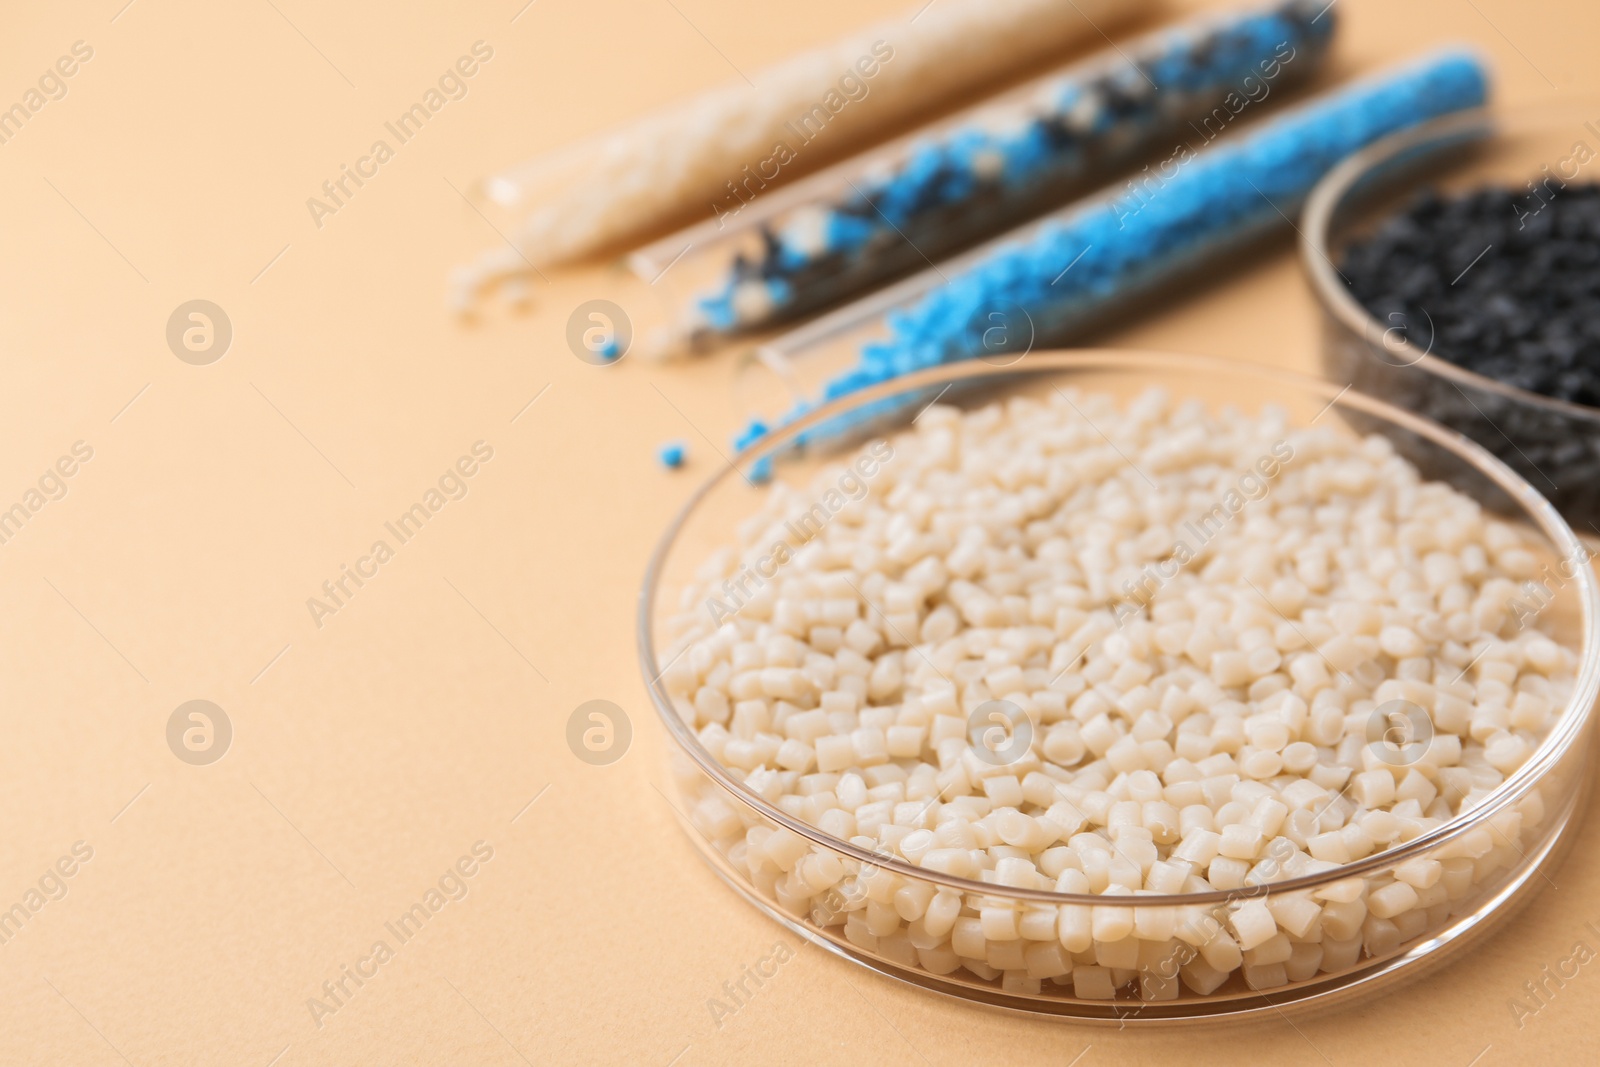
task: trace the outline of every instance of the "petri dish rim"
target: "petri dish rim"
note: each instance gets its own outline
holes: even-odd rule
[[[1578,99],[1553,106],[1546,104],[1501,109],[1486,107],[1449,115],[1383,138],[1345,158],[1314,186],[1302,211],[1299,242],[1303,269],[1321,306],[1356,337],[1385,337],[1384,346],[1405,359],[1401,366],[1412,366],[1459,386],[1499,395],[1527,407],[1544,409],[1568,418],[1600,422],[1600,409],[1532,392],[1467,369],[1429,351],[1421,351],[1403,335],[1390,341],[1386,327],[1355,299],[1341,280],[1330,256],[1329,237],[1339,207],[1362,180],[1410,150],[1455,137],[1476,136],[1484,144],[1498,137],[1538,133],[1573,123],[1578,129],[1600,112],[1600,98]]]
[[[1484,824],[1530,790],[1573,746],[1594,714],[1600,687],[1600,581],[1587,563],[1591,554],[1553,506],[1520,476],[1476,443],[1427,419],[1337,383],[1263,365],[1215,357],[1147,351],[1098,349],[1032,353],[1004,369],[976,361],[943,365],[881,383],[819,407],[753,445],[695,490],[670,522],[649,559],[639,597],[637,639],[643,676],[657,714],[671,737],[707,777],[745,807],[817,845],[869,865],[962,892],[1047,904],[1143,907],[1180,907],[1237,902],[1248,897],[1311,889],[1382,870]],[[1572,692],[1556,723],[1529,759],[1472,811],[1410,841],[1328,871],[1240,889],[1198,893],[1109,896],[1007,887],[925,869],[836,838],[772,805],[730,774],[704,747],[673,706],[662,682],[666,668],[659,666],[652,625],[663,569],[680,533],[705,498],[733,478],[745,478],[740,468],[791,449],[802,434],[829,420],[877,402],[963,382],[1016,380],[1065,371],[1128,377],[1141,374],[1155,385],[1161,371],[1264,378],[1326,399],[1328,409],[1345,407],[1391,423],[1455,454],[1502,489],[1526,512],[1563,559],[1579,557],[1586,561],[1575,577],[1582,632],[1581,667]]]

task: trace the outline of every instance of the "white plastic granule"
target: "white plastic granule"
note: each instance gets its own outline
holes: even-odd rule
[[[1355,437],[1332,417],[1295,429],[1281,411],[1215,413],[1151,390],[1122,409],[1105,396],[1058,392],[1043,400],[1018,398],[970,412],[934,405],[907,432],[865,448],[849,467],[823,471],[809,491],[780,486],[740,532],[742,548],[714,556],[685,595],[663,684],[710,754],[771,804],[837,838],[932,871],[1018,888],[1107,895],[1244,891],[1220,908],[1056,906],[958,892],[841,857],[743,811],[700,776],[685,777],[690,820],[763,895],[879,956],[941,975],[963,970],[1012,992],[1038,994],[1047,981],[1082,999],[1210,994],[1236,973],[1250,989],[1269,989],[1385,955],[1473,904],[1473,888],[1520,861],[1545,812],[1537,789],[1482,827],[1389,871],[1288,894],[1251,894],[1251,887],[1326,871],[1412,839],[1471,809],[1529,757],[1568,698],[1577,660],[1517,598],[1546,551],[1451,487],[1423,481],[1382,436]]]

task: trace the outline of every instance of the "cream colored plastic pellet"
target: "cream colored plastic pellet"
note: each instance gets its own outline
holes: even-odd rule
[[[1406,883],[1397,881],[1370,893],[1368,899],[1369,913],[1381,919],[1390,919],[1414,907],[1418,901],[1418,894],[1416,889]]]
[[[817,738],[815,750],[816,763],[819,770],[825,772],[834,772],[846,769],[853,765],[855,750],[849,735],[830,735]]]
[[[1258,856],[1264,840],[1263,832],[1256,827],[1243,823],[1237,823],[1224,828],[1220,836],[1219,853],[1225,857],[1238,860],[1252,860]]]
[[[1308,897],[1292,893],[1269,896],[1265,903],[1276,924],[1295,938],[1306,938],[1322,915],[1323,909]]]
[[[1176,1000],[1181,992],[1179,981],[1176,975],[1170,975],[1149,971],[1142,971],[1139,977],[1140,987],[1139,991],[1140,999],[1147,1002]]]
[[[1290,957],[1292,944],[1287,935],[1280,931],[1252,949],[1245,951],[1245,965],[1263,966],[1287,963]]]
[[[1202,958],[1196,958],[1183,965],[1180,972],[1183,984],[1195,993],[1206,996],[1218,989],[1230,976],[1232,970],[1214,967]]]
[[[1016,910],[1009,906],[990,906],[980,909],[979,918],[983,935],[989,941],[1003,941],[1014,940],[1018,938]]]
[[[1114,998],[1115,990],[1110,970],[1102,966],[1078,965],[1072,969],[1073,994],[1077,999],[1108,1000]]]
[[[939,890],[929,904],[924,917],[924,926],[930,935],[941,937],[950,932],[959,916],[961,900],[959,895],[948,890]]]
[[[1241,906],[1233,912],[1230,921],[1240,948],[1248,951],[1263,943],[1277,932],[1276,923],[1264,902],[1256,899]]]
[[[1261,966],[1243,965],[1242,972],[1246,983],[1251,989],[1260,991],[1274,988],[1287,984],[1289,980],[1285,966],[1281,963]]]
[[[1415,858],[1399,864],[1394,870],[1394,878],[1419,890],[1428,889],[1439,883],[1443,870],[1440,862],[1426,858]]]

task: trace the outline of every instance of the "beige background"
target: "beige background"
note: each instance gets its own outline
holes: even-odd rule
[[[715,1027],[706,1002],[787,934],[740,901],[696,860],[652,783],[663,783],[662,739],[646,704],[632,640],[638,579],[657,532],[714,460],[700,430],[721,444],[747,409],[728,356],[685,367],[583,365],[562,341],[568,312],[596,295],[643,307],[642,285],[607,266],[553,275],[525,316],[494,308],[466,327],[444,310],[445,270],[499,241],[461,194],[491,169],[598,129],[897,10],[897,0],[621,0],[331,5],[295,0],[101,0],[15,8],[0,44],[0,101],[12,102],[79,39],[95,54],[0,152],[5,254],[0,260],[0,507],[19,499],[78,440],[95,456],[1,551],[0,909],[17,902],[77,840],[94,855],[0,952],[0,1063],[102,1064],[933,1063],[1367,1062],[1375,1058],[1457,1065],[1591,1058],[1600,969],[1586,969],[1519,1032],[1506,1002],[1600,917],[1600,856],[1580,851],[1525,913],[1479,951],[1422,983],[1347,1012],[1226,1032],[1119,1032],[1006,1017],[918,994],[804,947],[747,1007]],[[1600,88],[1600,15],[1591,3],[1343,0],[1338,70],[1365,70],[1447,37],[1477,42],[1495,59],[1501,101],[1546,99]],[[1316,319],[1289,246],[1111,341],[1311,367]],[[452,103],[319,231],[304,204],[477,39],[495,48],[464,100]],[[495,452],[455,501],[318,630],[304,604],[479,439]],[[495,850],[468,886],[319,1029],[305,1004],[480,839]],[[571,709],[596,697],[627,708],[637,736],[621,762],[597,769],[574,759],[562,736]],[[202,368],[177,361],[163,340],[171,310],[197,296],[225,307],[236,335],[224,360]],[[198,768],[175,759],[163,732],[175,706],[199,697],[224,707],[236,733],[222,761]],[[667,436],[691,441],[691,470],[666,474],[652,453]]]

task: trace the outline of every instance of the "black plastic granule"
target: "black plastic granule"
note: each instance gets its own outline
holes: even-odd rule
[[[1450,199],[1428,192],[1347,250],[1339,267],[1354,297],[1386,328],[1401,327],[1410,342],[1464,368],[1534,393],[1600,408],[1600,183],[1564,184],[1552,177],[1524,192],[1490,187]]]

